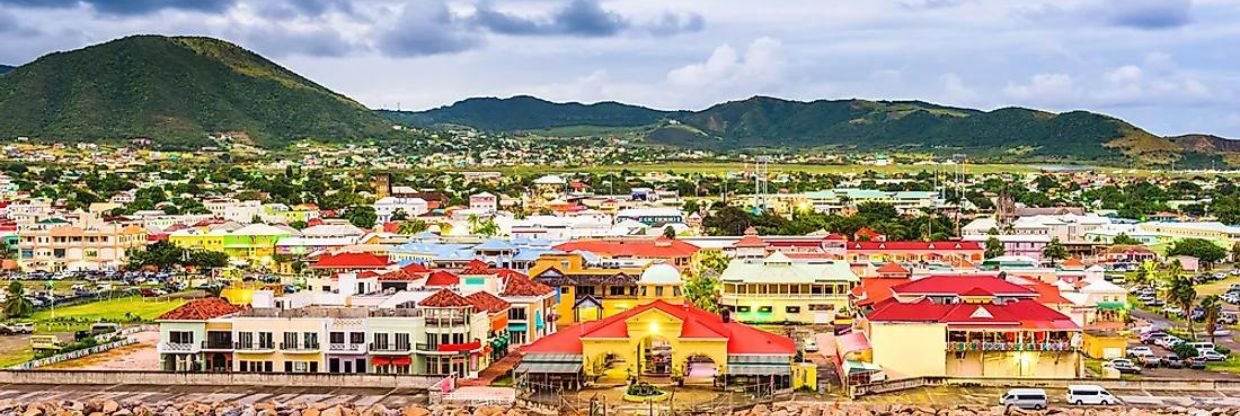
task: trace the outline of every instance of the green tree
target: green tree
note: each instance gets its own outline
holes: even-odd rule
[[[1003,244],[997,237],[993,236],[988,237],[985,243],[985,251],[984,256],[988,259],[1003,256],[1005,253],[1005,249]]]
[[[677,235],[675,228],[670,225],[663,227],[662,234],[663,236],[670,239],[675,239]]]
[[[302,230],[308,227],[308,223],[305,221],[295,221],[288,223],[288,226],[297,230]]]
[[[1132,276],[1132,283],[1137,286],[1142,286],[1149,283],[1151,275],[1148,270],[1144,267],[1138,267]]]
[[[1200,305],[1203,315],[1205,330],[1210,339],[1211,343],[1215,343],[1215,337],[1214,333],[1218,328],[1218,320],[1222,311],[1222,307],[1219,296],[1215,295],[1209,295],[1202,298]]]
[[[1208,240],[1202,239],[1190,238],[1180,240],[1176,242],[1168,249],[1167,254],[1169,256],[1185,255],[1195,257],[1208,265],[1223,260],[1227,255],[1227,250]]]
[[[411,220],[407,220],[401,223],[398,229],[398,233],[402,235],[414,235],[426,231],[430,225],[423,220],[415,218]]]
[[[356,205],[349,208],[345,214],[345,218],[354,226],[364,229],[373,229],[378,218],[376,213],[373,207],[368,205]]]
[[[1136,240],[1136,239],[1129,236],[1125,233],[1118,233],[1112,240],[1112,244],[1117,245],[1141,245],[1140,241]]]
[[[408,219],[408,214],[402,209],[398,209],[391,217],[391,221],[403,221]]]
[[[1166,294],[1167,302],[1179,306],[1183,311],[1188,316],[1197,298],[1197,293],[1192,281],[1186,277],[1180,276],[1176,276],[1171,282]],[[1193,334],[1193,324],[1191,318],[1186,321],[1189,336],[1195,339],[1195,334]]]
[[[709,235],[742,235],[746,229],[750,226],[753,220],[751,215],[738,207],[728,206],[724,206],[705,218],[703,221],[703,226]]]
[[[1042,253],[1044,258],[1048,259],[1053,263],[1068,258],[1068,252],[1065,246],[1060,241],[1058,237],[1054,237],[1043,249]]]
[[[8,287],[8,296],[4,304],[4,308],[5,316],[9,318],[21,318],[28,317],[34,313],[34,306],[32,302],[24,296],[24,288],[21,282],[17,281],[11,281]]]
[[[711,251],[704,254],[689,271],[689,277],[685,283],[685,299],[699,308],[712,312],[718,312],[718,297],[720,286],[719,277],[727,267],[729,259],[718,251]]]

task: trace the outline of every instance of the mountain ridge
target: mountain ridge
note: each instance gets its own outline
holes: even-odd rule
[[[5,114],[11,122],[0,125],[0,138],[29,137],[36,140],[70,142],[149,138],[161,145],[185,148],[201,147],[213,143],[208,136],[227,136],[238,142],[276,148],[299,138],[364,139],[389,133],[392,124],[350,98],[334,92],[292,72],[259,55],[234,44],[214,38],[135,35],[79,49],[47,54],[0,77],[0,114]]]
[[[412,112],[384,112],[391,120],[419,127],[450,124],[503,132],[523,132],[581,125],[631,128],[651,143],[714,150],[733,150],[749,148],[808,148],[825,146],[861,149],[901,148],[941,149],[991,153],[991,157],[1016,160],[1028,156],[1050,159],[1135,159],[1150,163],[1171,163],[1185,152],[1212,153],[1240,151],[1240,147],[1183,146],[1168,138],[1159,137],[1113,116],[1080,110],[1057,113],[1020,107],[1005,107],[987,111],[914,100],[879,100],[847,99],[800,101],[759,95],[745,99],[722,102],[700,110],[664,110],[607,101],[598,103],[554,102],[524,95],[506,98],[476,97],[432,109]],[[520,115],[520,123],[494,122],[494,114]],[[614,107],[641,117],[615,117],[600,113]],[[606,123],[589,124],[600,119]],[[539,118],[548,113],[554,117]]]

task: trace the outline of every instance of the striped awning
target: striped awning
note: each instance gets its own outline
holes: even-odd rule
[[[558,374],[575,374],[580,372],[582,368],[582,364],[578,363],[556,363],[534,362],[528,363],[522,362],[514,371],[514,373]]]

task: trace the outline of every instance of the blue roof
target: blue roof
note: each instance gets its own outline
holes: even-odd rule
[[[515,250],[514,246],[506,241],[501,239],[490,239],[472,248],[475,250],[484,250],[488,251],[501,250]]]

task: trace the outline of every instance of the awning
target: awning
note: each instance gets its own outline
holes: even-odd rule
[[[378,366],[387,365],[391,364],[392,359],[387,357],[372,357],[372,365]]]
[[[872,348],[870,343],[864,332],[856,331],[836,337],[839,350],[839,356],[844,357],[851,353],[861,351],[868,350]]]
[[[1099,311],[1124,311],[1128,309],[1127,303],[1123,302],[1098,302],[1096,306]]]
[[[528,330],[528,325],[524,323],[509,323],[507,329],[513,332],[524,332]]]
[[[743,364],[745,365],[730,365],[726,370],[728,375],[766,376],[773,375],[791,375],[791,367],[786,364],[781,366],[773,365]]]
[[[391,365],[398,366],[408,366],[412,364],[412,357],[396,357],[391,359]]]
[[[542,362],[526,363],[522,362],[514,371],[514,373],[560,374],[575,374],[581,371],[583,365],[579,363],[540,363]]]

